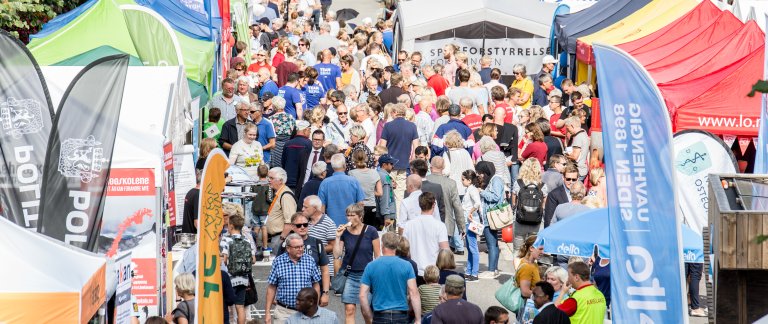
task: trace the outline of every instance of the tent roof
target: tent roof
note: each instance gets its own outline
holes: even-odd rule
[[[552,18],[557,6],[556,4],[542,2],[535,0],[473,0],[444,0],[437,2],[430,0],[399,1],[398,13],[402,34],[405,41],[441,32],[446,30],[484,21],[494,22],[538,36],[549,38]],[[441,10],[435,10],[438,5]]]
[[[740,136],[758,136],[757,120],[760,118],[761,96],[748,97],[746,94],[750,92],[753,82],[763,77],[764,61],[764,46],[761,46],[750,55],[736,64],[736,68],[724,78],[701,94],[678,108],[673,115],[673,123],[677,131],[688,129],[698,129],[708,131],[716,135],[728,134]],[[697,81],[705,78],[700,78],[687,83],[691,87],[697,87]]]
[[[729,12],[723,11],[716,20],[708,22],[702,25],[694,31],[686,34],[677,34],[678,40],[667,44],[660,44],[656,48],[650,49],[646,52],[633,55],[639,62],[648,68],[652,68],[667,64],[673,57],[691,56],[710,47],[740,29],[744,24]]]
[[[646,68],[657,83],[666,83],[680,79],[694,79],[704,76],[742,59],[764,44],[764,35],[754,21],[750,21],[732,34],[725,37],[716,43],[700,51],[695,52],[687,51],[680,51],[669,55],[662,61],[657,61],[654,68]]]
[[[109,46],[116,50],[135,57],[141,57],[138,52],[130,35],[123,11],[119,7],[120,3],[134,3],[129,0],[97,0],[94,4],[86,3],[88,8],[79,12],[78,16],[71,19],[64,25],[58,24],[50,27],[53,31],[45,29],[38,34],[46,36],[33,38],[28,47],[31,52],[40,65],[53,65],[102,46]],[[213,66],[215,51],[215,46],[213,42],[191,38],[175,30],[171,30],[179,42],[186,71],[189,78],[198,82],[204,82]],[[136,40],[146,46],[147,40]],[[155,31],[146,30],[148,34]]]
[[[758,25],[759,27],[764,28],[763,23],[763,18],[768,11],[768,1],[762,0],[734,0],[732,10],[735,16],[745,22],[751,20],[758,20],[759,24]]]
[[[196,3],[191,1],[155,0],[136,0],[137,3],[143,6],[151,8],[165,18],[174,29],[190,37],[202,40],[213,41],[212,31],[208,26],[208,16],[205,12],[205,8],[191,8],[187,6]]]
[[[613,45],[635,40],[650,34],[658,30],[684,15],[695,7],[698,2],[695,0],[655,0],[626,18],[604,29],[590,35],[580,37],[577,41],[577,59],[588,64],[594,64],[594,57],[591,44],[596,41],[606,44]]]
[[[122,105],[111,167],[116,168],[155,168],[156,184],[162,184],[162,163],[163,145],[167,139],[174,141],[174,149],[183,149],[184,133],[174,133],[173,129],[184,128],[184,117],[178,118],[179,114],[185,113],[184,107],[188,107],[190,99],[186,80],[179,66],[151,67],[130,66],[128,70]],[[58,105],[64,92],[71,81],[83,67],[73,66],[45,66],[41,68],[46,80],[54,106]],[[187,90],[186,98],[182,97]],[[168,105],[173,101],[170,110]]]
[[[709,24],[717,18],[722,11],[709,1],[702,1],[697,7],[675,21],[652,33],[644,37],[618,45],[616,46],[631,54],[641,53],[647,51],[646,47],[651,48],[677,41],[678,36],[694,31],[700,27]]]
[[[112,55],[126,54],[108,45],[104,45],[93,49],[52,65],[63,66],[85,66],[97,60],[97,59]],[[129,66],[143,66],[141,60],[137,57],[129,55]]]
[[[601,0],[589,8],[575,13],[563,15],[558,15],[555,19],[555,34],[560,48],[571,54],[576,54],[576,41],[578,37],[591,34],[596,31],[600,30],[620,20],[641,8],[650,2],[650,0]]]
[[[25,229],[9,221],[5,218],[0,217],[0,247],[0,257],[6,266],[0,267],[0,293],[49,292],[72,292],[79,293],[88,282],[92,276],[105,266],[106,261],[103,257],[75,247],[69,246],[64,243]]]

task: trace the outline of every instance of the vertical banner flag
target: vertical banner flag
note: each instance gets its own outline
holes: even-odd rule
[[[0,93],[0,153],[0,162],[0,202],[4,216],[19,226],[36,230],[40,206],[41,185],[43,177],[43,167],[53,115],[51,99],[46,85],[37,63],[24,45],[5,31],[0,30]]]
[[[118,281],[115,296],[116,296],[115,305],[114,324],[130,324],[133,312],[133,303],[131,291],[132,285],[132,279],[133,275],[131,269],[131,252],[127,252],[118,257],[115,262],[115,269]]]
[[[606,168],[610,232],[612,318],[616,323],[687,323],[686,307],[683,291],[681,220],[677,215],[678,208],[675,197],[675,175],[672,169],[673,158],[671,128],[668,112],[654,82],[640,64],[623,51],[613,46],[593,44],[597,65],[598,81],[601,85],[601,112]]]
[[[41,207],[41,216],[38,225],[39,232],[69,244],[88,250],[95,250],[101,223],[102,207],[107,185],[124,89],[129,57],[128,55],[113,55],[95,61],[84,68],[74,79],[62,97],[52,129],[46,158],[41,201],[45,202]]]
[[[758,132],[758,139],[755,143],[756,153],[755,163],[753,171],[754,174],[768,174],[768,94],[762,94],[761,108],[760,121],[759,119],[760,124]],[[768,60],[764,64],[764,79],[768,79]],[[765,20],[766,25],[768,25],[768,15],[766,15]],[[768,34],[765,38],[768,39]]]
[[[223,295],[220,267],[221,261],[219,257],[219,236],[223,228],[223,215],[221,194],[224,190],[225,182],[224,174],[229,166],[229,162],[221,149],[215,149],[209,154],[204,167],[201,179],[198,221],[199,230],[197,236],[198,247],[197,274],[197,313],[196,322],[201,323],[218,323],[223,321]]]

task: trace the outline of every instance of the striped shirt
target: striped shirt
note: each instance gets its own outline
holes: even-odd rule
[[[327,246],[329,242],[336,239],[336,225],[333,220],[329,217],[327,215],[323,214],[320,220],[316,224],[312,224],[310,219],[310,226],[308,232],[309,236],[319,240],[323,243],[323,246]],[[333,257],[332,253],[327,253],[328,259],[330,261],[328,265],[329,269],[329,273],[331,276],[334,274],[334,270]]]
[[[314,283],[319,283],[321,279],[319,270],[314,261],[309,255],[303,254],[299,261],[295,263],[291,260],[288,253],[284,253],[274,259],[271,271],[267,282],[271,285],[276,286],[276,301],[289,307],[295,307],[296,302],[296,298],[300,290],[307,287],[312,287]]]
[[[440,302],[440,298],[441,284],[428,284],[422,285],[418,287],[419,292],[421,301],[421,307],[422,315],[432,311]]]

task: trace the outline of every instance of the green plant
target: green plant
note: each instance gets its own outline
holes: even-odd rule
[[[54,18],[58,14],[72,10],[86,0],[0,0],[0,28],[8,31],[14,36],[27,43],[30,35],[38,32],[43,24]]]

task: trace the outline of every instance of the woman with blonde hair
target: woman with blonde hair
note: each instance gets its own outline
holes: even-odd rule
[[[488,136],[484,136],[478,143],[480,147],[481,155],[477,161],[485,161],[493,163],[495,168],[496,174],[500,176],[504,181],[507,190],[510,188],[511,180],[506,158],[503,152],[499,150],[498,146],[492,138]]]
[[[544,279],[553,286],[555,292],[553,296],[552,295],[552,300],[556,306],[560,305],[564,300],[568,298],[568,293],[562,294],[561,292],[562,288],[568,284],[568,274],[567,270],[559,266],[552,266],[545,271],[543,280]]]
[[[276,67],[286,59],[285,53],[287,49],[291,44],[288,38],[282,36],[278,43],[274,50],[273,48],[271,67]]]
[[[541,205],[537,211],[543,215],[544,201],[549,189],[542,181],[542,173],[540,164],[538,160],[534,158],[528,158],[523,161],[519,171],[518,178],[512,185],[512,205],[517,207],[520,202],[518,198],[521,190],[528,189],[538,188],[541,192],[543,196]],[[520,222],[515,222],[514,231],[514,245],[516,249],[521,246],[525,237],[530,234],[538,232],[539,228],[539,224],[524,224]],[[518,217],[520,216],[518,207]]]
[[[487,122],[481,126],[477,133],[480,137],[474,139],[477,144],[479,141],[486,137],[488,137],[495,142],[498,135],[498,128],[496,124]],[[473,149],[472,156],[475,161],[481,157],[482,153],[480,149],[480,145],[474,145]],[[497,144],[495,149],[499,149]],[[474,137],[474,133],[472,136]]]
[[[244,134],[243,138],[235,143],[230,150],[229,159],[230,165],[235,165],[243,168],[253,179],[258,179],[257,170],[258,166],[262,163],[264,163],[262,146],[258,140],[258,133],[256,125],[248,122],[244,127]]]
[[[487,88],[483,84],[481,77],[478,72],[473,72],[470,76],[469,84],[470,89],[472,89],[475,95],[474,94],[475,101],[477,105],[477,110],[480,115],[490,113],[489,106],[489,98],[490,96]]]
[[[459,196],[463,196],[466,189],[462,183],[462,173],[466,170],[474,170],[474,165],[472,159],[467,151],[464,147],[464,141],[459,132],[455,130],[451,130],[444,135],[444,144],[446,148],[443,153],[444,165],[443,174],[447,176],[456,183]]]
[[[329,120],[326,114],[326,110],[321,106],[317,106],[311,110],[310,114],[308,114],[311,127],[310,130],[310,134],[313,134],[316,130],[320,130],[325,132],[329,124]]]
[[[356,166],[352,158],[355,152],[362,151],[367,158],[367,168],[374,168],[374,158],[370,148],[366,144],[366,138],[368,135],[364,127],[360,125],[356,125],[349,129],[350,139],[350,144],[345,153],[347,168],[348,172],[356,168]]]
[[[589,175],[589,179],[591,186],[587,194],[588,197],[595,197],[600,202],[600,206],[604,207],[607,206],[606,181],[605,170],[601,167],[590,169]]]
[[[196,170],[203,170],[206,160],[208,156],[212,150],[218,147],[217,141],[213,138],[203,138],[200,144],[199,153],[199,158],[196,163]]]
[[[190,273],[183,273],[174,278],[174,284],[177,295],[182,299],[173,310],[166,315],[165,319],[170,323],[185,324],[194,322],[196,312],[195,299],[195,287],[196,281],[194,276]]]

